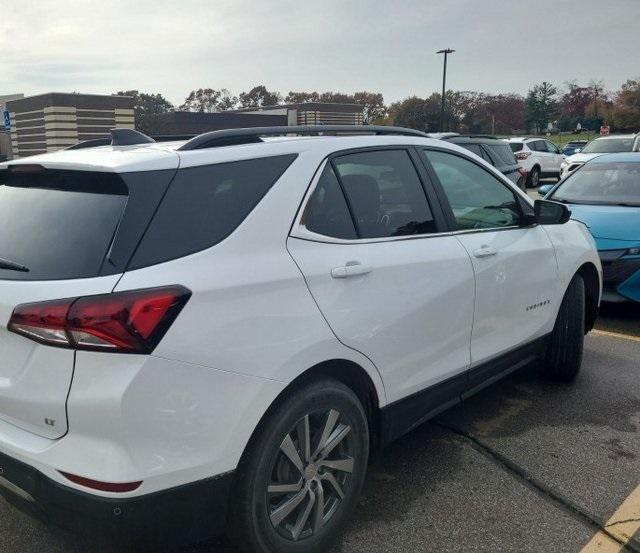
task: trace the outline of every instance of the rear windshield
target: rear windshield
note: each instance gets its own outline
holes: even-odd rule
[[[523,148],[523,143],[514,142],[510,142],[509,145],[514,153],[522,150]]]
[[[499,160],[506,165],[514,165],[517,163],[512,149],[506,144],[501,144],[497,143],[495,144],[485,144],[485,147],[489,149],[492,153],[496,155]]]
[[[296,155],[292,154],[181,169],[177,173],[149,226],[128,268],[135,269],[182,257],[215,245],[233,232],[242,222],[295,159]]]
[[[127,202],[128,192],[125,184],[116,174],[74,171],[43,170],[36,167],[30,172],[0,171],[0,280],[48,280],[93,277],[98,275]],[[5,267],[12,264],[24,270],[11,270]]]

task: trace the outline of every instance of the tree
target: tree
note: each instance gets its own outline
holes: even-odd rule
[[[311,102],[318,102],[320,96],[318,92],[298,92],[290,91],[285,98],[284,101],[289,104]]]
[[[191,91],[179,109],[185,111],[208,113],[217,112],[235,108],[238,102],[238,98],[233,96],[227,89],[200,88],[196,90]]]
[[[282,102],[282,97],[278,91],[268,91],[264,85],[259,85],[246,92],[242,92],[239,97],[240,104],[243,108],[250,107],[258,107],[276,105]]]
[[[439,122],[440,110],[439,95],[436,94],[427,99],[423,99],[415,96],[407,98],[399,102],[393,103],[389,108],[389,116],[395,125],[402,126],[428,132],[433,132],[438,128]]]
[[[384,103],[384,99],[382,93],[376,93],[364,91],[360,92],[356,92],[353,96],[353,100],[354,102],[363,106],[363,120],[365,124],[372,124],[385,118],[387,112],[387,108]]]
[[[540,84],[535,86],[529,90],[525,103],[525,116],[527,125],[535,130],[535,132],[545,132],[548,126],[548,124],[557,113],[558,107],[558,103],[556,99],[557,89],[549,83],[545,81]]]
[[[141,93],[136,90],[130,90],[126,91],[120,91],[115,94],[119,96],[132,96],[134,103],[134,117],[136,129],[146,133],[153,132],[148,116],[156,114],[166,113],[174,110],[174,106],[160,94]]]
[[[621,89],[616,95],[613,105],[612,111],[613,121],[617,128],[627,129],[633,132],[640,130],[640,80],[628,80],[622,85]]]

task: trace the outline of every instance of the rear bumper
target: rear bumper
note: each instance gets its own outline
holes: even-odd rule
[[[13,505],[46,522],[61,526],[75,532],[146,548],[199,541],[221,533],[225,527],[229,495],[233,478],[233,472],[181,486],[140,496],[127,498],[105,498],[70,488],[52,480],[32,467],[0,453],[0,493]]]

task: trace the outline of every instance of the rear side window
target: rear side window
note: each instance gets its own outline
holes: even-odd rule
[[[42,170],[36,166],[31,172],[0,171],[0,258],[26,267],[29,271],[18,271],[0,268],[0,279],[25,280],[50,280],[94,277],[98,275],[128,201],[128,188],[119,176],[111,173],[76,171]]]
[[[432,233],[436,231],[435,224],[423,187],[416,170],[406,150],[381,150],[357,153],[341,156],[334,159],[333,164],[345,194],[349,208],[355,222],[356,231],[359,238],[374,238]]]
[[[513,152],[511,148],[506,144],[502,143],[502,144],[497,143],[495,144],[486,144],[485,147],[500,160],[503,164],[508,165],[514,165],[517,163]]]
[[[182,169],[178,171],[158,209],[134,256],[128,269],[135,269],[188,255],[215,245],[233,232],[254,208],[295,159],[296,154],[270,157]]]
[[[481,157],[486,158],[486,157],[483,153],[480,146],[477,144],[458,144],[461,146],[477,155]]]
[[[356,230],[340,185],[330,164],[327,164],[321,176],[305,211],[302,222],[309,231],[325,236],[346,239],[353,239],[357,238]]]
[[[509,145],[511,149],[514,153],[517,152],[521,151],[523,148],[523,143],[514,142],[510,142]]]

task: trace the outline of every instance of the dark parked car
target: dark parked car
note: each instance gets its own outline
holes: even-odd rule
[[[521,169],[509,144],[493,136],[487,135],[458,135],[444,138],[443,139],[456,144],[469,150],[476,154],[492,165],[506,176],[519,187],[525,191],[527,173]]]
[[[565,156],[569,156],[579,152],[585,147],[588,142],[587,140],[574,140],[567,143],[562,150],[562,152]]]

